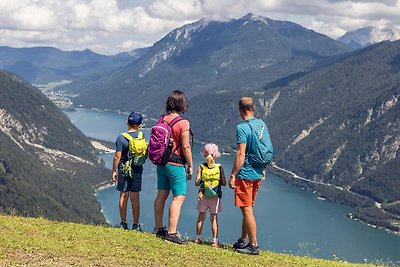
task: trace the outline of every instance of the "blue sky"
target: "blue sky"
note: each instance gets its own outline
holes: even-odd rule
[[[170,31],[185,24],[204,18],[219,20],[237,19],[250,12],[273,19],[293,21],[306,27],[334,38],[341,36],[348,30],[354,30],[364,26],[389,27],[400,30],[400,0],[354,0],[348,1],[338,0],[163,0],[15,0],[0,0],[0,45],[4,45],[16,47],[52,46],[65,50],[83,50],[87,48],[103,54],[111,54],[151,45]]]

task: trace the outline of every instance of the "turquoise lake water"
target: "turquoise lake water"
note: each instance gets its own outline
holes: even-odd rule
[[[377,260],[394,264],[400,265],[400,237],[380,229],[374,228],[347,218],[346,214],[351,210],[347,207],[331,202],[318,200],[314,194],[286,184],[282,179],[268,172],[266,181],[262,185],[258,194],[255,206],[255,214],[257,222],[257,237],[261,248],[270,251],[303,255],[328,259],[338,258],[352,262],[373,262]],[[126,115],[109,112],[102,112],[79,109],[76,111],[66,112],[72,122],[88,136],[114,142],[118,134],[126,130]],[[223,211],[219,216],[219,238],[222,243],[234,243],[239,236],[241,230],[241,214],[239,208],[234,207],[232,190],[227,187],[223,189],[222,207]],[[151,232],[154,226],[153,204],[156,194],[156,168],[150,162],[146,162],[144,171],[142,191],[140,195],[141,207],[141,214],[140,219],[144,231]],[[195,234],[195,225],[198,214],[196,210],[197,198],[197,189],[193,180],[188,182],[187,198],[182,208],[178,229],[182,235],[193,238]],[[102,211],[108,223],[113,226],[119,224],[119,218],[118,203],[119,195],[114,186],[97,192],[97,198],[102,207]],[[223,155],[218,161],[224,168],[229,175],[233,162],[233,155]],[[204,160],[200,153],[201,147],[195,145],[192,151],[196,167]],[[203,231],[203,239],[211,238],[210,222],[206,221]],[[106,165],[110,168],[113,154],[103,154]],[[128,213],[128,222],[131,227],[132,221],[131,213]],[[163,222],[166,222],[168,211],[166,208]]]

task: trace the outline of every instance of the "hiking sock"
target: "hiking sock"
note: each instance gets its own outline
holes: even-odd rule
[[[196,235],[196,239],[201,240],[201,235]]]
[[[218,238],[213,238],[213,242],[214,244],[218,244]]]

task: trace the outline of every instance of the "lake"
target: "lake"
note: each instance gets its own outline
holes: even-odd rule
[[[336,258],[352,262],[373,262],[378,260],[400,265],[400,237],[380,229],[371,227],[356,221],[347,218],[346,214],[351,210],[347,207],[336,203],[320,200],[312,193],[287,184],[278,176],[268,173],[266,181],[261,186],[254,209],[257,222],[257,236],[259,244],[262,249],[276,252],[330,259]],[[65,112],[76,126],[88,136],[114,142],[119,133],[126,131],[125,123],[127,115],[110,112],[104,112],[79,109],[78,110]],[[241,212],[234,204],[233,191],[226,186],[223,190],[222,207],[223,211],[219,216],[219,238],[222,243],[234,243],[240,235],[241,223]],[[154,226],[153,203],[157,192],[156,187],[156,167],[148,161],[144,167],[142,191],[140,194],[141,208],[140,222],[144,231],[151,232]],[[195,237],[195,226],[198,214],[196,210],[197,198],[197,188],[192,179],[188,183],[187,197],[181,211],[178,229],[183,236]],[[113,226],[120,223],[118,207],[119,192],[113,187],[97,191],[96,197],[101,205],[102,211],[108,223]],[[222,155],[218,162],[222,164],[228,177],[232,167],[233,156],[229,155]],[[195,170],[204,159],[200,152],[202,148],[198,145],[194,145],[193,152]],[[212,239],[208,214],[203,229],[203,239]],[[113,154],[102,154],[108,168],[110,168]],[[132,226],[132,216],[128,211],[128,224]],[[167,208],[163,219],[166,226],[168,210]]]

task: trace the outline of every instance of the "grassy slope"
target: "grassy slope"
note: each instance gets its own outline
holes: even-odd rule
[[[249,256],[236,253],[231,248],[221,249],[215,249],[209,246],[191,243],[187,246],[183,246],[167,243],[148,233],[141,233],[108,227],[51,221],[41,218],[27,218],[12,216],[0,216],[0,266],[47,266],[68,266],[72,265],[85,266],[368,266],[366,265],[352,265],[334,261],[330,261],[265,252],[261,252],[260,256]]]

